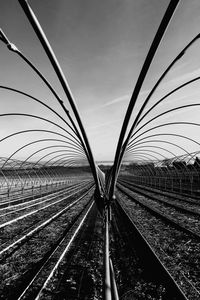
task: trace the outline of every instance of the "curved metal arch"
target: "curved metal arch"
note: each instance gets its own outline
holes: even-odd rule
[[[125,141],[123,145],[122,144],[121,152],[119,155],[119,161],[122,161],[123,156],[130,139],[133,131],[137,125],[137,123],[149,100],[160,83],[161,82],[172,67],[185,53],[191,45],[193,45],[194,42],[200,38],[200,34],[197,34],[179,53],[167,68],[162,74],[154,86],[149,94],[145,100],[136,117],[133,123]],[[180,107],[175,109],[169,110],[168,112],[162,113],[165,114],[171,112],[177,109],[178,109],[182,108]],[[159,114],[160,117],[163,114]],[[190,106],[185,106],[185,107],[189,107]],[[144,126],[140,127],[143,128]],[[152,120],[155,118],[151,119]]]
[[[41,184],[42,178],[40,177],[41,169],[40,169],[40,172],[38,172],[39,169],[36,170],[33,168],[31,170],[34,172],[35,175],[36,175],[37,179]],[[43,176],[43,173],[42,173],[42,176]],[[39,174],[38,173],[39,173]],[[48,174],[47,175],[48,175]]]
[[[65,119],[53,109],[46,104],[42,101],[22,91],[8,87],[2,86],[0,86],[0,88],[9,90],[23,95],[28,97],[37,102],[43,105],[49,109],[54,113],[62,120],[68,125],[71,130],[75,133],[78,138],[78,139],[69,132],[66,130],[65,130],[70,136],[74,138],[77,142],[84,150],[89,162],[89,158],[88,153],[82,138],[74,122],[69,113],[69,111],[64,111],[67,113],[69,120],[70,120],[73,127],[68,123],[67,123]],[[61,106],[65,105],[62,102]]]
[[[63,129],[65,128],[52,121],[42,117],[36,115],[23,113],[8,113],[6,114],[0,114],[0,117],[15,116],[23,116],[27,117],[34,118],[44,121],[45,121],[53,125],[54,125],[64,131],[68,133],[70,133],[65,129]]]
[[[19,165],[20,167],[22,161],[18,159],[16,159],[10,158],[8,162],[7,160],[9,159],[6,157],[0,157],[0,161],[2,162],[3,160],[3,163],[7,161],[8,167],[8,168],[11,167],[12,169],[19,168]],[[33,164],[32,162],[27,162],[26,165],[27,168],[31,168]]]
[[[146,136],[148,137],[144,137],[135,142],[133,145],[130,146],[133,147],[136,145],[136,146],[142,144],[151,142],[155,142],[155,143],[159,142],[169,144],[174,146],[180,149],[185,153],[188,155],[190,155],[190,153],[182,147],[179,145],[175,144],[175,143],[164,140],[154,140],[144,141],[144,140],[149,138],[150,137],[154,137],[152,136]],[[156,136],[158,135],[153,135]],[[160,135],[162,135],[161,133]]]
[[[185,53],[200,37],[200,33],[199,33],[185,46],[173,60],[165,70],[159,78],[154,86],[151,90],[149,94],[145,100],[139,112],[136,117],[136,120],[135,120],[133,125],[130,130],[130,131],[133,130],[136,125],[139,118],[149,100],[155,91],[158,86],[167,74],[169,71],[174,65]]]
[[[19,160],[15,160],[13,159],[9,161],[9,165],[10,165],[14,173],[16,174],[20,181],[21,185],[22,186],[24,187],[26,180],[24,180],[17,171],[19,168],[20,161]],[[10,184],[10,188],[11,187],[16,178],[15,178],[14,174],[13,176],[10,175],[12,180]],[[30,176],[27,170],[28,169],[25,169],[25,173],[29,179],[30,180],[31,180]],[[30,165],[29,166],[30,168]]]
[[[78,158],[71,156],[71,157],[68,155],[66,155],[67,160],[68,159],[70,159],[75,160],[73,161],[77,164],[81,164],[80,163],[85,165],[83,166],[89,166],[86,159],[84,157],[80,158],[82,157]]]
[[[54,148],[59,148],[57,147],[64,148],[62,147],[67,148],[68,148],[68,146],[62,145],[54,145],[46,147],[45,147],[36,151],[33,153],[27,158],[22,162],[24,163],[36,154],[47,149]]]
[[[50,179],[51,181],[52,179],[52,177],[50,171],[49,173],[50,169],[48,167],[44,167],[43,164],[39,163],[38,164],[34,163],[33,164],[33,168],[34,170],[37,166],[37,170],[39,170],[41,172],[45,172],[45,174],[47,174]],[[55,174],[53,174],[54,179],[55,178]]]
[[[57,155],[50,159],[46,162],[45,162],[43,166],[45,166],[49,164],[49,162],[57,158],[58,157],[64,156],[67,157],[68,156],[67,153],[65,153]],[[74,157],[75,160],[77,158],[75,156],[69,156],[73,158]],[[65,151],[64,149],[63,151]]]
[[[190,160],[192,160],[193,159],[196,154],[197,156],[197,153],[200,153],[200,151],[195,152],[194,154],[192,153],[190,154],[190,158],[188,162],[189,164]],[[192,168],[194,172],[195,172],[199,179],[199,173],[197,169],[195,167],[193,163]]]
[[[159,155],[165,159],[167,158],[167,157],[163,155],[158,152],[153,150],[143,149],[141,151],[138,149],[132,149],[131,154],[138,153],[149,152],[154,153]]]
[[[18,162],[13,160],[10,163],[10,168],[14,169],[13,170],[13,173],[15,174],[9,174],[9,178],[10,178],[7,182],[7,177],[3,172],[3,170],[1,170],[2,175],[3,173],[4,180],[6,177],[6,183],[9,190],[11,188],[14,181],[15,181],[16,177],[20,179],[19,180],[22,187],[22,181],[23,181],[21,177],[18,173],[15,167],[17,164],[18,166]]]
[[[55,90],[51,85],[47,79],[45,77],[40,71],[39,69],[35,67],[33,63],[20,51],[18,49],[15,45],[11,44],[7,37],[5,35],[2,30],[0,30],[1,34],[3,37],[3,39],[1,39],[6,45],[8,49],[16,53],[31,67],[42,80],[50,90],[56,98],[64,111],[68,117],[74,129],[73,132],[76,132],[76,134],[78,137],[85,151],[89,161],[90,159],[90,157],[88,155],[88,149],[86,148],[82,138],[77,128],[75,123],[70,115],[69,111],[66,108],[63,102],[57,94]],[[74,112],[74,107],[72,107],[72,108]]]
[[[136,160],[136,162],[134,162],[134,160],[132,160],[132,163],[135,163],[135,166],[134,167],[137,167],[138,170],[141,171],[142,168],[142,171],[145,170],[145,173],[147,171],[150,174],[153,175],[153,173],[151,167],[150,166],[148,166],[148,163],[149,163],[151,162],[154,163],[154,161],[151,161],[149,160],[149,157],[147,161],[148,163],[146,164],[146,160],[145,160],[142,158],[139,159],[139,163],[137,164],[137,160]],[[135,155],[136,159],[138,159],[137,157],[138,157],[138,154]],[[140,163],[140,162],[142,162]],[[136,165],[137,164],[137,166]],[[140,157],[140,156],[139,157]]]
[[[7,187],[8,190],[9,188],[9,183],[6,176],[5,175],[2,169],[0,169],[0,171],[3,177]]]
[[[55,96],[57,99],[59,103],[67,115],[71,123],[75,130],[85,152],[89,163],[93,169],[93,172],[95,180],[97,187],[98,190],[99,188],[98,178],[97,176],[92,152],[90,148],[89,142],[83,126],[77,109],[73,102],[73,99],[71,99],[70,103],[74,113],[79,125],[79,127],[81,131],[84,138],[84,142],[77,128],[75,123],[70,115],[69,111],[65,108],[65,106],[63,102],[58,96],[55,91],[47,80],[39,70],[34,66],[32,62],[19,51],[15,45],[10,43],[10,42],[1,29],[0,32],[2,37],[4,37],[0,39],[7,45],[8,49],[18,54],[39,76],[49,88]],[[66,88],[68,88],[67,85]]]
[[[174,124],[181,125],[189,125],[200,126],[200,124],[192,122],[168,122],[170,123],[161,124],[147,130],[143,132],[137,136],[132,140],[130,142],[128,146],[127,147],[126,152],[128,148],[129,151],[129,147],[132,147],[133,143],[135,140],[137,143],[137,139],[144,134],[152,130],[162,127],[170,125],[176,125]],[[178,148],[180,148],[185,151],[186,150],[181,147]],[[186,152],[187,155],[190,155],[190,153]],[[135,134],[137,133],[136,131]],[[187,171],[188,173],[188,170]],[[195,171],[196,173],[196,170]]]
[[[41,163],[39,163],[42,159],[46,157],[48,155],[46,155],[41,158],[36,162],[35,163],[34,165],[33,163],[33,167],[37,166],[38,164],[41,165]],[[47,168],[49,168],[48,163],[49,162],[46,162],[42,164],[42,169],[47,170],[45,169],[47,165]],[[75,157],[75,152],[74,155]],[[66,153],[65,156],[67,155]],[[77,153],[76,155],[78,155]],[[87,158],[86,159],[87,161]]]
[[[10,187],[11,189],[13,182],[15,182],[16,177],[15,177],[16,175],[19,179],[21,186],[21,187],[24,186],[25,183],[24,178],[23,179],[17,171],[19,168],[19,160],[12,160],[8,162],[10,163],[9,164],[10,168],[14,171],[12,172],[15,173],[15,176],[13,173],[13,177],[12,174],[9,174],[10,179],[11,178]],[[25,169],[26,173],[25,171],[27,177],[30,177],[26,170]],[[3,173],[3,170],[2,171]],[[6,175],[5,176],[6,178]]]
[[[83,160],[87,161],[87,159],[83,157],[81,158],[82,157],[77,157],[69,153],[68,154],[66,153],[65,155],[67,160],[71,160],[76,163],[76,162],[81,161],[85,161]],[[47,167],[52,166],[58,161],[54,162],[54,161],[50,164],[51,165],[47,164],[47,162],[42,165],[45,166],[47,165]]]
[[[137,160],[139,157],[139,163],[140,161],[143,163],[138,164],[138,168],[136,168],[140,171],[139,172],[143,171],[141,172],[147,172],[149,176],[155,176],[155,175],[152,169],[152,168],[147,164],[152,163],[154,164],[154,160],[148,160],[150,159],[144,156],[141,156],[137,154],[136,154],[135,158],[136,157]],[[132,161],[133,163],[135,162],[133,161]],[[143,176],[142,174],[141,177]]]
[[[74,146],[76,145],[80,150],[84,152],[80,145],[77,145],[73,140],[68,137],[64,135],[51,130],[35,129],[31,129],[29,130],[25,130],[16,132],[9,135],[1,139],[0,138],[0,143],[14,136],[25,133],[34,132],[43,132],[55,134],[65,138],[68,140],[69,140],[73,143],[68,142],[69,144]],[[75,144],[73,144],[74,142]]]
[[[60,98],[52,87],[51,85],[43,75],[33,64],[24,54],[17,49],[18,50],[13,52],[15,52],[33,69],[45,83],[49,88],[52,92],[58,101],[61,106],[68,117],[74,129],[73,132],[75,132],[79,139],[81,143],[83,148],[85,149],[86,153],[86,155],[88,155],[88,151],[78,130],[75,124],[75,123],[70,115],[69,110],[67,110],[65,106],[63,101]],[[88,158],[89,160],[89,155]]]
[[[200,124],[199,123],[191,122],[182,121],[180,122],[170,122],[158,125],[157,125],[154,127],[152,127],[138,135],[139,136],[134,137],[136,138],[132,140],[131,139],[128,145],[130,145],[132,142],[133,141],[137,139],[139,137],[146,133],[155,129],[157,129],[165,126],[174,125],[185,125],[200,126]],[[139,130],[135,132],[134,135],[139,131]]]
[[[9,168],[13,169],[13,171],[19,179],[21,186],[23,185],[23,180],[17,171],[17,167],[15,166],[19,166],[19,160],[17,160],[11,159],[9,162]],[[3,170],[1,168],[1,174],[2,174],[7,185],[7,188],[10,189],[12,185],[13,181],[14,182],[16,178],[13,174],[13,177],[12,174],[9,175],[11,179],[11,182],[8,182],[7,179],[6,175],[5,175]],[[5,162],[7,158],[0,158],[0,161],[4,161]]]
[[[78,165],[72,162],[69,164],[68,165],[68,166],[75,167],[79,166]],[[62,166],[65,167],[67,163]]]
[[[65,180],[64,178],[64,174],[55,168],[52,168],[48,167],[49,172],[54,174],[54,179],[57,183],[57,180],[59,180],[59,182]]]
[[[77,161],[74,160],[70,158],[62,160],[64,159],[62,158],[60,159],[58,159],[58,160],[54,162],[50,165],[51,167],[55,165],[56,166],[60,166],[65,167],[65,163],[63,166],[63,162],[66,163],[64,162],[68,162],[68,167],[70,162],[70,164],[73,164],[73,166],[77,166]],[[59,164],[57,163],[60,162]],[[80,161],[82,161],[81,159]]]
[[[177,158],[178,160],[178,158],[175,154],[168,150],[161,147],[155,146],[139,146],[142,148],[147,147],[158,148],[164,150],[173,155],[174,162]],[[134,148],[130,150],[131,155],[133,153],[134,155],[135,148]],[[176,172],[177,175],[179,175],[177,168],[174,165],[174,168]],[[190,175],[188,170],[186,166],[184,166],[185,169],[188,174]],[[160,154],[164,159],[168,159],[169,158],[165,156]],[[152,152],[151,150],[147,150],[143,149],[142,151],[148,151]],[[158,152],[152,151],[154,152],[159,154]],[[171,174],[168,171],[169,175]],[[159,161],[158,159],[157,164]],[[138,150],[140,149],[139,147]]]
[[[150,167],[146,165],[140,164],[137,162],[134,163],[134,160],[130,161],[135,164],[134,167],[135,168],[139,171],[141,171],[141,169],[146,171],[147,169],[148,174],[153,175],[152,171]],[[141,158],[140,157],[139,162],[140,162],[140,158],[141,159],[142,163],[143,162],[146,161],[142,158]],[[137,155],[136,156],[137,158]],[[148,161],[149,163],[149,160]]]
[[[162,20],[154,38],[146,57],[138,78],[131,98],[126,113],[118,142],[115,156],[113,169],[113,173],[110,192],[109,193],[111,198],[114,194],[115,184],[116,180],[123,156],[123,151],[125,151],[127,145],[130,137],[132,133],[130,130],[124,143],[123,144],[124,139],[128,126],[129,121],[140,91],[152,61],[158,48],[160,43],[175,10],[179,2],[180,1],[170,1],[169,5]],[[183,55],[179,55],[178,59]],[[143,103],[142,110],[145,105]],[[139,113],[135,118],[139,117]],[[122,150],[123,145],[126,146]]]
[[[151,146],[140,146],[140,148],[148,148],[146,147],[150,148],[154,148],[166,151],[167,152],[173,156],[176,157],[176,155],[172,152],[167,149],[166,149],[162,147],[157,146],[153,146],[149,145]],[[132,150],[127,150],[129,151],[125,152],[125,156],[127,152]],[[132,149],[137,149],[137,147],[135,147]]]
[[[85,146],[86,150],[86,155],[89,163],[91,167],[92,172],[96,186],[97,191],[99,195],[101,194],[100,187],[99,179],[97,174],[96,167],[93,155],[87,135],[81,120],[80,115],[73,96],[72,92],[71,92],[67,81],[59,63],[53,50],[42,28],[33,11],[27,1],[18,0],[27,17],[33,28],[42,46],[46,53],[55,72],[69,102],[77,122],[84,141]],[[63,101],[59,101],[64,110],[66,111]],[[76,131],[76,126],[75,129]]]
[[[188,85],[189,85],[194,82],[200,80],[200,76],[199,76],[197,77],[196,77],[182,84],[171,91],[164,96],[160,99],[152,106],[147,111],[138,121],[136,125],[137,127],[145,117],[148,114],[158,105],[167,98],[174,93],[179,90]]]
[[[52,177],[50,173],[48,172],[49,170],[48,171],[46,167],[46,169],[41,166],[41,168],[40,166],[37,170],[38,173],[39,171],[42,175],[42,177],[41,182],[42,180],[42,178],[45,182],[49,180],[51,181],[52,179]]]
[[[163,177],[163,173],[165,175],[166,174],[165,171],[167,171],[168,175],[170,175],[170,173],[168,169],[166,170],[164,171],[158,167],[156,170],[156,172],[157,170],[159,174],[160,173]],[[158,161],[153,161],[153,163],[157,165],[158,163]],[[158,175],[153,172],[152,173],[152,176],[155,176]],[[151,170],[150,166],[149,169]],[[139,165],[142,166],[142,164]],[[176,169],[175,170],[176,172]]]
[[[148,166],[149,160],[149,158],[139,157],[141,156],[135,156],[138,157],[137,159],[137,163],[136,161],[134,167],[135,168],[136,168],[138,172],[145,172],[149,175],[147,176],[152,176],[155,174],[151,171],[153,170],[149,167],[151,166]],[[138,163],[138,161],[139,163],[141,159],[142,162],[147,162],[147,165],[145,165]],[[120,172],[119,175],[119,179],[118,177],[117,181],[119,180],[120,182]],[[140,175],[136,175],[134,176],[138,178],[139,176]],[[134,164],[134,161],[132,161],[133,162]],[[146,159],[148,160],[144,160]],[[139,160],[138,159],[139,158]]]
[[[150,163],[154,163],[154,160],[151,159],[150,160],[148,155],[146,155],[146,152],[145,154],[136,154],[135,157],[138,158],[138,157],[141,158],[142,162],[143,160],[142,161],[143,158],[147,159],[147,162]],[[154,157],[155,158],[155,161],[157,161],[157,159],[158,158]],[[152,157],[154,156],[152,156],[150,154],[150,157]]]
[[[17,153],[26,147],[28,147],[28,146],[39,142],[48,141],[53,141],[67,143],[66,141],[57,139],[39,139],[41,140],[37,140],[24,145],[23,146],[19,148],[14,152],[7,158],[6,162],[4,162],[3,167],[2,165],[1,170],[6,164],[8,160],[9,162],[9,158],[10,159]]]
[[[67,163],[67,166],[78,166],[78,163],[75,161],[71,159],[67,159],[61,158],[59,159],[58,159],[49,166],[52,167],[64,167],[65,169],[66,165]]]
[[[188,155],[190,156],[190,153],[185,150],[185,149],[180,146],[168,141],[162,140],[144,141],[144,139],[148,138],[146,137],[147,138],[143,138],[139,141],[143,141],[140,143],[136,142],[136,145],[147,143],[152,142],[160,142],[169,144],[174,146],[182,150]],[[189,175],[189,173],[187,169],[186,168],[186,173],[187,171]]]
[[[5,175],[3,170],[1,170],[1,174],[2,174],[6,183],[8,190],[10,190],[15,179],[15,176],[13,174],[9,174],[9,181],[8,179],[6,175]],[[12,160],[9,162],[9,168],[13,168],[14,173],[16,174],[19,179],[22,185],[22,180],[20,176],[18,176],[18,174],[15,169],[15,165],[19,164],[16,162],[18,161]],[[1,161],[5,161],[7,159],[5,158],[1,158]]]
[[[67,154],[71,155],[70,156],[75,158],[75,157],[80,154],[74,153],[73,154],[73,155],[68,152],[69,153],[66,153],[63,155],[67,156]],[[49,155],[50,154],[46,154],[46,155],[39,159],[35,164],[36,166],[37,164],[38,163],[43,159]],[[48,162],[55,158],[54,156],[53,158],[51,158],[47,163],[46,161],[43,165],[43,167],[48,164]],[[80,157],[82,156],[77,156]],[[84,156],[83,157],[84,159]],[[86,156],[85,157],[86,159]]]
[[[33,183],[33,179],[30,174],[30,172],[34,172],[34,174],[35,174],[37,178],[39,178],[40,182],[42,180],[40,179],[37,172],[33,168],[29,166],[30,167],[24,168],[23,169],[26,173],[27,175],[27,178],[26,177],[25,176],[24,183],[24,187],[26,185],[27,179],[28,177],[29,180],[32,184]]]
[[[159,133],[161,134],[148,135],[147,137],[143,137],[143,139],[151,137],[160,136],[173,136],[183,138],[192,142],[193,142],[199,146],[200,146],[200,143],[199,143],[196,141],[190,138],[179,134],[167,133],[161,133],[163,134]],[[190,155],[187,151],[183,150],[186,152]],[[131,148],[133,145],[132,143]],[[139,141],[142,139],[138,140]]]
[[[154,158],[156,162],[158,159],[157,157],[151,154],[146,153],[142,153],[140,154],[138,151],[138,155],[142,155],[146,155],[153,158],[153,160]]]
[[[76,164],[71,162],[72,163],[67,164],[66,162],[66,165],[64,165],[65,168],[69,167],[69,168],[73,167],[77,167],[77,165]]]
[[[140,127],[137,131],[137,132],[153,121],[156,119],[157,119],[162,116],[170,113],[174,111],[179,110],[186,108],[197,106],[200,106],[200,103],[195,103],[197,104],[189,104],[177,107],[166,111],[159,114],[148,121]]]
[[[19,165],[19,160],[17,159],[10,159],[9,163],[8,164],[11,168],[15,167],[18,163]],[[4,163],[7,159],[7,157],[1,157],[1,161],[4,161]]]
[[[63,162],[62,160],[60,164],[57,165],[60,167],[62,166],[63,168],[72,167],[76,167],[77,165],[74,161],[70,160],[72,161],[67,160],[63,160]]]
[[[14,92],[20,94],[29,98],[41,104],[47,108],[60,118],[73,132],[77,135],[77,134],[73,127],[55,110],[49,106],[44,102],[33,96],[20,90],[13,88],[1,85],[0,84],[0,89],[2,89]],[[80,140],[76,140],[79,141],[80,143]]]
[[[192,158],[193,160],[194,156],[195,156],[200,153],[200,150],[194,153],[191,154],[193,154],[189,160],[188,162],[190,162]]]
[[[150,137],[158,136],[163,135],[161,134],[157,134],[155,135],[144,137],[139,140],[135,142],[135,145],[144,144],[144,143],[153,142],[160,142],[169,144],[175,146],[180,149],[184,151],[188,156],[191,156],[191,154],[182,147],[171,142],[163,140],[143,141],[146,139]],[[174,137],[174,134],[163,134],[164,135],[170,135],[168,136],[173,135]],[[132,144],[131,148],[133,146]],[[184,137],[183,135],[182,137]]]

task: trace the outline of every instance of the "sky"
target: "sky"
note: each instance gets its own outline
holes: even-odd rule
[[[121,128],[127,107],[138,76],[151,43],[170,0],[41,0],[28,0],[44,30],[65,74],[78,108],[89,139],[94,156],[96,161],[113,161]],[[158,78],[176,55],[199,32],[200,24],[200,0],[181,0],[152,64],[142,89],[132,116],[132,122],[139,108]],[[69,103],[41,46],[18,1],[14,0],[0,0],[0,26],[9,38],[47,77],[63,100],[67,108],[71,111]],[[0,84],[21,90],[43,100],[47,104],[58,111],[64,118],[65,116],[58,104],[47,88],[28,66],[15,54],[8,51],[4,44],[0,42]],[[198,40],[172,69],[154,95],[147,108],[157,100],[178,85],[196,76],[200,76],[199,52],[200,44]],[[15,93],[0,88],[0,100],[1,114],[21,112],[38,115],[62,124],[50,111],[43,108],[37,103]],[[19,116],[0,116],[0,139],[16,131],[29,129],[42,128],[50,130],[56,126],[35,119]],[[198,82],[177,93],[155,109],[150,116],[155,116],[165,110],[188,103],[198,102],[199,96],[199,86]],[[37,137],[42,138],[51,136],[46,133],[33,133],[23,134],[1,142],[0,156],[9,156],[16,149]],[[198,122],[199,106],[179,111],[175,111],[169,118],[166,114],[146,127],[157,126],[160,122],[179,121]],[[198,141],[199,129],[195,126],[181,126],[167,126],[167,133],[186,134]],[[174,141],[189,152],[199,150],[199,145],[175,136]],[[15,158],[24,159],[31,153],[39,148],[35,145],[24,149],[16,154]],[[179,148],[171,146],[170,150],[179,155],[185,154]],[[153,134],[162,132],[158,130]]]

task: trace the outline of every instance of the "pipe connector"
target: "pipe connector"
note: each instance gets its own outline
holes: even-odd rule
[[[18,48],[12,43],[11,43],[1,28],[0,29],[0,39],[5,45],[6,43],[7,48],[11,51],[15,52],[19,52]]]

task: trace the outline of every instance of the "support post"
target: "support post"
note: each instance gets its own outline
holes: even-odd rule
[[[109,246],[109,217],[108,215],[109,213],[107,208],[105,208],[105,242],[104,259],[104,266],[105,274],[104,291],[104,300],[112,300],[111,289],[110,264]]]

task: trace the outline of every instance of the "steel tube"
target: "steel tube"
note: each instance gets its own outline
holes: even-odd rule
[[[153,59],[166,30],[175,10],[180,0],[171,0],[166,11],[162,20],[155,36],[151,45],[148,53],[145,60],[140,73],[136,84],[125,116],[117,146],[114,162],[113,169],[112,181],[111,183],[110,194],[109,192],[111,199],[114,194],[114,192],[116,181],[118,171],[121,162],[119,161],[121,153],[123,143],[124,139],[130,119],[133,110],[138,96],[144,81],[150,66]]]
[[[109,248],[109,227],[108,214],[108,210],[106,207],[105,212],[105,245],[104,262],[105,274],[104,291],[104,300],[112,300],[111,287],[110,267],[110,263]]]
[[[87,151],[88,151],[89,161],[94,178],[99,194],[100,194],[100,188],[96,167],[91,149],[88,138],[83,125],[75,102],[73,97],[72,92],[71,92],[64,74],[49,42],[43,31],[41,26],[34,13],[30,6],[26,0],[18,0],[27,17],[33,28],[43,47],[56,73],[65,93],[68,99],[78,124],[85,143]]]

